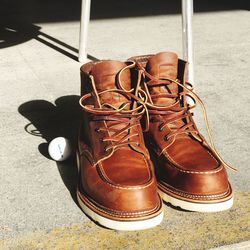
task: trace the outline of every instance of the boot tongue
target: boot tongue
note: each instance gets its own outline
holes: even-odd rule
[[[106,60],[108,61],[103,61],[95,64],[92,69],[90,73],[94,78],[95,82],[95,86],[98,93],[105,90],[112,89],[118,89],[117,81],[117,77],[120,70],[127,66],[126,64],[122,62],[116,61]],[[101,105],[102,104],[109,104],[117,108],[119,108],[123,103],[127,103],[128,99],[124,96],[119,93],[113,92],[108,92],[103,94],[99,95]],[[123,87],[127,90],[131,89],[130,71],[131,70],[127,69],[121,74],[121,83]]]
[[[177,77],[178,61],[178,55],[172,52],[162,52],[150,57],[146,66],[146,69],[148,73],[157,78],[167,78],[174,79],[174,81]],[[149,91],[151,95],[153,95],[163,93],[177,94],[178,92],[178,87],[175,83],[171,83],[170,85],[164,86],[149,87]],[[159,105],[170,105],[174,103],[175,102],[174,98],[170,98],[160,97],[162,98],[153,99],[154,104]]]
[[[97,62],[93,67],[90,73],[94,78],[95,83],[95,87],[97,91],[99,100],[96,100],[95,105],[98,107],[106,108],[110,108],[114,107],[114,109],[118,109],[123,104],[131,101],[123,95],[117,92],[108,92],[100,95],[100,92],[110,89],[119,89],[117,84],[118,78],[118,73],[127,65],[123,62],[107,60],[108,61]],[[120,83],[124,89],[129,90],[131,89],[131,85],[130,70],[126,69],[121,73],[120,78]],[[112,126],[113,129],[120,130],[124,129],[127,123],[121,123],[117,124],[117,121],[106,121],[106,126]],[[128,131],[124,131],[117,139],[122,139],[125,133],[128,133]],[[115,132],[109,131],[109,136],[115,135]],[[127,111],[130,107],[128,104]],[[108,106],[112,104],[112,107]]]

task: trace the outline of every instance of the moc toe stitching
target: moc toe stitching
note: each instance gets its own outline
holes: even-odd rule
[[[219,172],[223,170],[224,170],[224,166],[221,164],[214,170],[195,171],[193,170],[185,170],[181,168],[181,165],[180,165],[173,160],[169,155],[167,152],[165,152],[163,153],[166,158],[168,158],[170,164],[168,165],[176,169],[181,172],[185,173],[194,174],[214,174]]]
[[[100,163],[96,166],[97,170],[98,173],[103,180],[109,185],[115,188],[122,189],[144,189],[150,186],[154,181],[154,175],[152,172],[152,167],[151,169],[147,161],[144,156],[143,158],[144,162],[147,167],[148,175],[148,180],[144,181],[146,182],[142,184],[130,185],[122,185],[118,183],[114,183],[107,175],[105,172],[104,167],[103,169],[102,163]]]

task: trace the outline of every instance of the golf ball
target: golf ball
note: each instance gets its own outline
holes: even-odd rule
[[[49,143],[48,150],[49,154],[53,160],[58,161],[63,161],[67,159],[68,159],[71,154],[71,148],[69,140],[63,137],[58,137],[54,139]]]

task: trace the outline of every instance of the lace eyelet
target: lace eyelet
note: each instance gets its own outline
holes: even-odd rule
[[[163,141],[168,141],[168,136],[166,134],[163,139],[165,140]]]
[[[163,129],[160,125],[158,128],[158,131],[162,132],[163,130]]]
[[[103,138],[100,138],[99,140],[100,142],[104,142]]]
[[[100,129],[99,128],[95,128],[94,131],[98,133],[100,132]]]

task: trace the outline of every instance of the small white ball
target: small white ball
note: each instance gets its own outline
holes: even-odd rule
[[[53,160],[58,161],[63,161],[67,159],[68,159],[71,154],[72,149],[71,148],[69,140],[63,137],[58,137],[54,139],[49,143],[48,150],[49,154]]]

